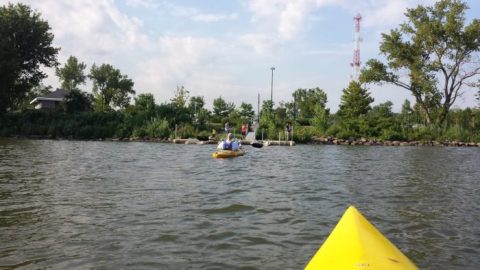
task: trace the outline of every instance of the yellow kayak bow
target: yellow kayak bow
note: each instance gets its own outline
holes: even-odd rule
[[[305,268],[306,270],[335,269],[387,269],[398,270],[403,269],[407,270],[414,269],[418,269],[415,265],[362,215],[354,206],[350,206],[346,211],[330,235],[323,244],[310,261]]]

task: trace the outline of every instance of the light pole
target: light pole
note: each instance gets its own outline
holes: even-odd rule
[[[270,68],[272,72],[271,79],[271,101],[272,111],[273,109],[273,72],[275,69],[275,67],[272,67]]]

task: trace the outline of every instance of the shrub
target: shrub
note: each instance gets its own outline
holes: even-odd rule
[[[168,138],[170,135],[169,124],[167,120],[154,117],[148,123],[145,129],[146,135],[151,137],[158,138]]]
[[[407,139],[401,134],[401,133],[391,129],[385,129],[387,130],[382,130],[382,133],[380,137],[381,140],[396,141],[402,141]]]
[[[293,130],[293,140],[297,142],[309,142],[311,139],[315,134],[315,128],[311,126],[295,126]]]

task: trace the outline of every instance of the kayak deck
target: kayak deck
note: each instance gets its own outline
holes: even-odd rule
[[[234,157],[243,156],[245,153],[246,152],[242,149],[238,149],[240,150],[217,150],[216,152],[212,153],[212,157],[215,158],[230,158]]]
[[[413,263],[380,232],[354,207],[350,206],[344,214],[330,235],[326,240],[304,269],[310,270],[315,269],[403,269],[407,270],[414,269],[418,269]]]

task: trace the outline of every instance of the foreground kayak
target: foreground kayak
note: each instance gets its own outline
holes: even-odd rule
[[[242,156],[246,153],[245,152],[243,149],[238,149],[240,150],[217,150],[216,152],[212,153],[212,157],[215,158],[228,158]]]
[[[412,262],[383,235],[353,206],[350,206],[344,214],[330,235],[326,240],[307,265],[305,270],[320,269],[404,269],[408,270],[413,269],[418,269]]]

